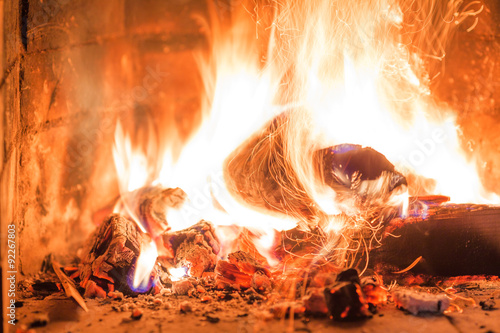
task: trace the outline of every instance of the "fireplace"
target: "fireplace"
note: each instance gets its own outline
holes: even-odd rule
[[[298,1],[115,0],[111,1],[25,0],[2,3],[2,118],[1,180],[2,304],[5,331],[32,328],[50,331],[109,329],[120,331],[139,327],[193,329],[233,330],[288,329],[320,330],[331,321],[303,314],[315,307],[326,317],[335,316],[336,290],[328,297],[313,293],[299,303],[296,293],[313,284],[322,289],[335,282],[342,297],[363,288],[366,298],[377,296],[370,288],[387,288],[396,280],[411,293],[431,284],[446,296],[459,284],[455,306],[467,316],[483,316],[474,327],[456,311],[447,318],[460,330],[499,329],[498,324],[471,302],[493,304],[498,295],[499,222],[500,164],[498,64],[500,7],[492,0],[440,3],[430,1],[370,2],[349,6],[342,2],[311,5]],[[145,264],[145,280],[167,274],[171,285],[131,291],[133,298],[120,300],[129,283],[124,273],[123,288],[89,290],[74,279],[75,270],[88,253],[87,243],[99,244],[95,232],[129,224],[132,229],[145,239],[136,247],[142,255],[159,239],[175,256],[179,248],[178,240],[204,239],[196,246],[209,254],[192,257],[185,253],[177,268],[162,262],[165,273]],[[386,301],[381,299],[374,326],[410,329],[415,324],[451,329],[442,317],[411,317],[392,309],[383,317]],[[314,278],[299,288],[273,281],[280,266],[282,280],[294,278],[284,265],[309,265],[321,263]],[[62,264],[81,298],[78,305],[63,296],[65,278],[54,275],[53,262]],[[326,251],[324,232],[340,231],[349,223],[360,227],[327,244],[349,251]],[[237,276],[212,292],[204,283],[215,275]],[[367,175],[374,170],[380,173],[370,178],[353,195],[356,174]],[[336,280],[352,265],[362,277]],[[455,155],[447,155],[451,148],[461,151],[460,159],[435,173]],[[161,218],[150,218],[161,204],[173,208]],[[9,308],[14,299],[16,326],[9,324]],[[369,182],[383,174],[392,176],[374,187]],[[428,114],[434,121],[417,125],[422,114]],[[303,258],[315,257],[302,262],[289,257],[295,250]],[[375,275],[384,280],[370,284],[362,279]],[[395,293],[393,301],[404,307],[404,297]],[[176,210],[187,196],[190,208]],[[402,127],[394,127],[390,115],[402,121]],[[332,165],[341,171],[329,180]],[[214,257],[213,265],[194,265]],[[133,263],[135,271],[142,260],[136,254]],[[113,321],[104,320],[99,312],[108,312]],[[324,134],[309,133],[316,125]],[[331,105],[346,112],[328,112]],[[81,301],[89,307],[88,313],[80,309]],[[389,100],[391,112],[381,111]],[[390,232],[402,238],[381,237]],[[360,327],[341,323],[346,330]],[[353,172],[341,169],[350,162]]]

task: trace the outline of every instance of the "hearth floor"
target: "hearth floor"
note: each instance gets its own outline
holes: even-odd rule
[[[392,303],[384,304],[372,318],[361,322],[343,323],[332,322],[327,319],[302,317],[293,319],[288,318],[276,319],[269,314],[265,305],[256,303],[250,304],[238,297],[228,300],[213,300],[203,304],[200,299],[187,296],[168,295],[144,296],[120,300],[104,299],[86,299],[89,312],[84,312],[73,300],[69,299],[61,292],[56,293],[42,299],[28,298],[22,300],[22,307],[17,308],[16,315],[18,322],[15,328],[36,323],[36,319],[49,319],[44,326],[34,328],[35,332],[104,332],[108,333],[119,332],[242,332],[361,332],[423,332],[427,333],[438,332],[500,332],[500,281],[478,288],[461,292],[460,296],[473,298],[478,305],[473,307],[467,302],[458,300],[454,302],[463,309],[463,313],[455,312],[439,316],[431,315],[415,316],[398,309]],[[478,302],[492,299],[496,304],[494,309],[487,311],[482,309]],[[192,312],[184,313],[180,312],[180,304],[187,301],[192,308]],[[135,320],[131,318],[133,305],[142,312],[142,316]]]

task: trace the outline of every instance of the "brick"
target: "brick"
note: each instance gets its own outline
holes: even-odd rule
[[[168,36],[189,35],[200,35],[201,27],[199,20],[194,16],[197,14],[206,17],[206,5],[204,1],[192,0],[173,0],[169,1],[159,0],[125,0],[125,24],[128,33],[137,34],[164,34]]]
[[[104,40],[125,35],[124,24],[124,0],[111,0],[107,1],[91,0],[84,1],[58,0],[29,0],[28,31],[28,52],[33,52],[63,48],[73,45],[79,45],[91,43],[99,43]]]

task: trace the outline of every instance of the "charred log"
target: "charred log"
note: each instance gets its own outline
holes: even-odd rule
[[[220,250],[219,241],[215,233],[213,226],[210,222],[202,220],[195,225],[183,230],[171,233],[165,233],[163,236],[163,243],[171,259],[173,266],[180,267],[186,267],[188,270],[188,275],[195,277],[201,277],[204,272],[214,271],[217,261],[217,255]]]
[[[148,233],[152,235],[158,235],[170,229],[166,216],[169,209],[178,209],[182,207],[187,197],[186,193],[180,188],[170,188],[166,189],[161,187],[155,186],[157,187],[144,187],[128,194],[121,199],[126,203],[128,207],[132,207],[132,213],[137,216]]]
[[[129,282],[133,280],[133,275],[136,261],[139,255],[142,245],[150,241],[138,228],[135,223],[119,215],[110,215],[94,233],[91,237],[85,251],[85,255],[79,268],[80,286],[85,289],[84,297],[106,297],[107,293],[111,291],[118,290],[127,295],[133,295],[137,294],[129,287]],[[156,280],[155,273],[150,279]],[[149,289],[154,285],[150,282]]]
[[[267,211],[289,214],[300,219],[314,220],[323,214],[315,204],[313,199],[307,194],[296,173],[287,154],[288,115],[286,113],[277,117],[261,130],[235,150],[226,160],[224,173],[226,184],[235,197],[254,207]]]
[[[238,251],[232,253],[228,255],[228,261],[232,264],[238,267],[239,270],[247,274],[251,275],[259,271],[263,272],[266,276],[271,277],[270,271],[255,259],[248,253],[243,251]]]
[[[418,258],[422,257],[420,261],[411,269],[411,273],[444,276],[475,275],[500,275],[500,265],[491,264],[500,262],[500,208],[481,205],[464,204],[458,205],[448,204],[444,205],[435,203],[430,206],[428,201],[424,204],[415,201],[410,209],[408,218],[394,218],[385,230],[386,236],[382,241],[382,246],[376,249],[370,253],[370,261],[387,273],[403,270]]]

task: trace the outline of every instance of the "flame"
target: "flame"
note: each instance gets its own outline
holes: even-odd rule
[[[150,276],[156,262],[158,255],[157,247],[154,241],[152,241],[144,246],[141,250],[139,257],[137,258],[133,281],[133,290],[138,290],[145,291],[149,289]]]
[[[458,12],[461,1],[451,1],[440,7],[433,1],[318,1],[270,1],[265,6],[246,1],[231,10],[231,20],[210,4],[210,22],[206,24],[211,53],[198,55],[199,68],[205,89],[200,112],[203,120],[199,128],[182,147],[166,144],[163,152],[155,154],[157,147],[150,143],[145,147],[135,146],[119,122],[116,129],[114,156],[122,197],[121,209],[133,217],[144,232],[144,227],[129,208],[133,197],[123,201],[125,194],[151,184],[182,188],[190,199],[183,208],[167,212],[167,219],[174,232],[188,227],[204,218],[219,226],[237,225],[255,231],[254,243],[271,264],[275,262],[271,249],[274,230],[288,230],[304,219],[306,223],[326,223],[325,230],[338,238],[346,226],[342,219],[333,218],[338,213],[357,214],[363,209],[348,201],[340,202],[339,194],[316,177],[312,156],[315,150],[343,143],[349,143],[372,147],[383,154],[411,181],[407,192],[396,192],[385,204],[402,207],[403,215],[407,215],[409,195],[438,194],[450,196],[452,202],[499,203],[498,195],[484,192],[475,162],[463,149],[460,143],[461,134],[453,111],[441,106],[432,97],[425,62],[443,60],[446,41],[451,38],[455,27],[468,17],[480,13],[469,6]],[[288,204],[287,211],[262,210],[245,202],[228,187],[225,165],[229,156],[274,119],[284,114],[288,117],[283,126],[283,158],[287,163],[284,172],[295,177],[285,198],[297,196],[313,211],[312,217],[303,217]],[[150,269],[156,247],[150,246],[137,262]],[[229,243],[235,236],[230,232],[223,239]],[[145,276],[142,272],[134,281],[143,281]],[[172,137],[164,140],[179,141]],[[171,270],[172,277],[179,273]]]
[[[169,272],[171,277],[170,278],[172,282],[178,281],[187,275],[187,271],[188,269],[184,267],[180,267],[176,268],[171,268],[167,271]]]

